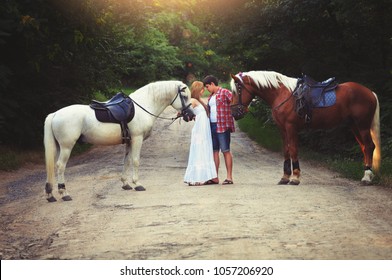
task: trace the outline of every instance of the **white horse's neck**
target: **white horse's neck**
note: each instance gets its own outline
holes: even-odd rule
[[[151,83],[137,90],[129,96],[133,99],[146,110],[152,114],[158,116],[170,105],[177,95],[177,91],[179,83],[175,81],[162,81],[158,82]]]

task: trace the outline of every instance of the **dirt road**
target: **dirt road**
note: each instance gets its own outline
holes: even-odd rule
[[[122,169],[123,147],[96,147],[83,155],[71,158],[66,173],[66,185],[74,201],[47,203],[44,192],[45,170],[43,165],[27,167],[12,173],[1,173],[0,198],[0,259],[7,259],[218,259],[392,259],[392,189],[378,186],[362,187],[358,182],[350,181],[320,167],[301,161],[302,181],[299,186],[278,186],[282,168],[281,154],[272,153],[260,148],[239,130],[232,135],[232,149],[234,157],[234,185],[228,186],[221,185],[190,187],[181,182],[186,168],[192,123],[177,122],[167,128],[168,121],[157,120],[151,137],[143,143],[140,173],[141,183],[147,188],[147,192],[125,191],[121,189],[120,174]],[[221,182],[226,178],[223,157],[220,172]],[[163,114],[171,116],[175,113],[169,108]]]

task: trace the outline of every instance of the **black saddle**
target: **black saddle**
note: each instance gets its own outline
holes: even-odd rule
[[[305,122],[308,123],[311,121],[312,113],[312,109],[317,107],[318,108],[332,106],[336,101],[335,88],[339,85],[334,76],[324,81],[320,82],[316,81],[309,76],[304,75],[298,79],[297,86],[293,93],[293,94],[296,99],[296,106],[295,110],[301,117],[305,117]]]
[[[128,123],[133,119],[135,113],[134,104],[131,98],[123,93],[118,93],[109,100],[105,102],[95,101],[97,100],[92,100],[90,107],[95,110],[95,114],[98,121],[108,123],[117,123],[121,125],[123,143],[130,143],[130,135],[128,127]]]
[[[302,79],[304,83],[308,86],[313,89],[322,89],[322,91],[327,91],[336,88],[337,84],[336,79],[335,77],[332,77],[324,81],[320,82],[316,81],[309,76],[305,75],[303,75]]]

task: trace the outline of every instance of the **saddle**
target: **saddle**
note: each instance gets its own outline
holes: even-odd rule
[[[335,104],[336,100],[336,94],[335,90],[338,84],[334,76],[322,82],[315,81],[310,77],[304,74],[303,77],[298,79],[296,88],[293,93],[296,103],[295,109],[297,113],[300,117],[304,117],[306,123],[310,123],[312,116],[312,112],[313,108],[323,108],[331,106]]]
[[[130,144],[130,138],[131,140],[128,124],[133,118],[135,113],[134,104],[131,98],[123,93],[119,92],[109,100],[105,102],[95,101],[97,100],[92,100],[90,107],[95,110],[95,115],[98,121],[106,123],[116,123],[120,124],[122,135],[122,143]]]

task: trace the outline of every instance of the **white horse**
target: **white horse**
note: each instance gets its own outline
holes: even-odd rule
[[[45,158],[46,160],[47,182],[45,188],[48,202],[57,201],[52,192],[55,181],[55,162],[56,160],[58,190],[64,201],[72,200],[65,188],[65,183],[64,174],[67,162],[74,146],[77,141],[100,145],[117,145],[122,143],[122,135],[120,125],[115,123],[107,123],[99,122],[96,118],[94,110],[87,105],[80,105],[76,104],[61,109],[48,115],[45,120],[44,131]],[[150,134],[154,123],[161,113],[170,105],[180,112],[179,116],[183,116],[185,121],[188,121],[194,117],[190,104],[191,95],[187,86],[183,83],[179,81],[162,81],[149,84],[137,90],[130,96],[135,104],[135,114],[133,119],[128,123],[131,139],[130,143],[125,145],[125,154],[123,171],[121,176],[121,180],[123,184],[123,189],[128,190],[133,189],[127,179],[130,168],[131,159],[133,163],[133,174],[132,181],[137,191],[142,191],[146,189],[139,184],[139,174],[138,174],[140,154],[143,140],[147,138]]]

